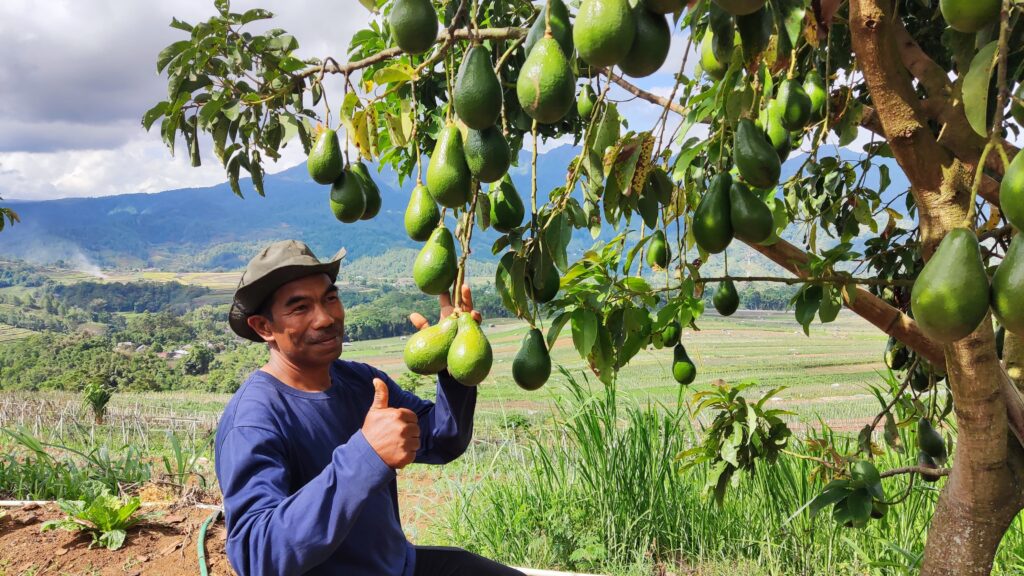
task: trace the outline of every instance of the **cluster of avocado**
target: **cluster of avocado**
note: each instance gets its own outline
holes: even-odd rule
[[[927,418],[920,418],[918,422],[918,446],[917,465],[925,468],[936,469],[947,461],[947,448],[942,436],[931,424]],[[921,474],[922,479],[927,482],[936,482],[940,476]]]
[[[342,153],[336,132],[331,129],[324,129],[319,133],[307,158],[307,168],[312,179],[319,184],[331,185],[330,196],[330,208],[339,221],[346,223],[372,219],[380,211],[382,200],[379,190],[362,161],[345,167]]]
[[[466,386],[475,386],[482,382],[490,372],[493,360],[493,353],[489,342],[472,314],[455,312],[442,320],[437,325],[424,328],[409,338],[405,347],[403,357],[408,368],[418,374],[434,374],[446,370],[457,381]]]
[[[949,343],[965,337],[975,331],[991,310],[1002,328],[1024,337],[1024,273],[1024,242],[1019,231],[1024,229],[1024,155],[1018,154],[1006,171],[1000,187],[1000,207],[1007,219],[1017,231],[1010,244],[1009,248],[990,279],[982,258],[978,237],[975,231],[962,227],[951,230],[941,241],[935,252],[916,279],[911,294],[911,309],[916,322],[928,336],[942,343]]]

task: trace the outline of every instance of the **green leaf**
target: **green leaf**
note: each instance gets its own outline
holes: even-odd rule
[[[239,19],[239,23],[243,25],[254,21],[273,18],[273,14],[267,10],[258,8],[254,8],[243,13]]]
[[[846,508],[855,527],[862,527],[868,523],[872,509],[872,496],[865,487],[851,492],[846,499]]]
[[[148,131],[156,120],[165,114],[170,103],[166,101],[161,101],[145,113],[142,119],[142,126]]]
[[[187,32],[192,32],[193,26],[185,22],[181,21],[174,17],[172,17],[172,21],[169,26],[173,28]]]
[[[192,44],[189,40],[182,40],[173,43],[163,49],[159,54],[157,58],[157,72],[161,74],[166,66]]]
[[[815,285],[810,285],[805,287],[796,297],[795,315],[797,320],[803,327],[805,334],[809,335],[809,326],[817,313],[822,299],[822,290],[821,286]]]
[[[414,69],[407,63],[400,62],[376,71],[373,76],[373,82],[379,85],[392,83],[401,84],[411,81],[415,73]]]
[[[834,480],[823,488],[822,493],[815,497],[810,503],[810,512],[813,517],[823,508],[846,498],[851,493],[850,482],[847,480]]]
[[[598,335],[598,320],[595,314],[591,310],[581,308],[576,310],[572,314],[572,333],[574,345],[581,356],[586,357],[591,353]]]
[[[900,453],[905,453],[905,449],[902,443],[894,417],[891,412],[887,412],[885,417],[884,434],[884,438],[888,445],[896,451]]]
[[[546,337],[549,350],[552,350],[562,329],[566,323],[570,320],[571,316],[569,313],[562,313],[552,322],[548,329],[548,332]]]
[[[977,52],[972,61],[969,69],[964,77],[962,91],[964,111],[970,125],[979,135],[987,137],[989,132],[988,113],[988,98],[991,78],[996,62],[997,41],[992,41]]]
[[[827,285],[824,290],[824,294],[819,307],[819,318],[822,323],[829,323],[835,320],[842,306],[841,299],[837,288],[832,285]]]
[[[359,0],[362,5],[368,10],[372,13],[376,14],[378,12],[375,0]]]
[[[303,69],[306,67],[306,63],[295,57],[291,56],[287,56],[278,63],[278,68],[288,73],[292,73]]]

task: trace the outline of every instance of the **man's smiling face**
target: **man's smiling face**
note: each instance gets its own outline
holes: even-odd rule
[[[320,366],[330,364],[341,355],[344,329],[344,309],[338,294],[338,290],[326,274],[314,274],[290,282],[279,287],[270,298],[269,305],[263,308],[269,314],[251,316],[247,321],[262,338],[276,348],[292,363],[299,366]]]

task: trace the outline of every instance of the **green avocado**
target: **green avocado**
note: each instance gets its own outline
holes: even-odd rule
[[[1007,168],[1001,181],[999,198],[1000,204],[1000,209],[1008,221],[1019,231],[1024,231],[1024,153],[1018,153]]]
[[[785,128],[781,123],[780,112],[781,106],[776,100],[772,100],[761,112],[759,120],[767,137],[769,142],[779,157],[781,163],[788,158],[793,146],[793,142],[790,131]]]
[[[815,70],[811,70],[807,75],[803,83],[803,87],[811,102],[811,118],[815,120],[822,118],[825,110],[825,101],[827,97],[827,92],[824,81],[820,74]]]
[[[453,314],[440,321],[437,325],[426,327],[407,339],[403,354],[405,364],[412,372],[423,375],[438,373],[446,368],[448,351],[457,333],[457,316]]]
[[[909,360],[909,351],[905,345],[894,337],[890,336],[888,340],[884,355],[884,362],[889,369],[896,371],[902,370],[906,367]]]
[[[659,14],[673,14],[681,11],[686,4],[686,0],[643,0],[643,5],[652,12]]]
[[[540,12],[530,29],[524,44],[524,53],[528,55],[539,40],[544,37],[548,23],[547,16],[547,10],[549,3],[551,7],[550,24],[552,35],[558,42],[567,58],[572,55],[574,50],[569,12],[566,6],[562,0],[546,0],[542,3]]]
[[[456,113],[466,126],[475,130],[482,130],[494,126],[501,114],[502,102],[502,88],[492,66],[489,49],[481,45],[476,45],[468,50],[458,70],[453,91],[453,102]]]
[[[532,327],[524,337],[520,349],[513,360],[512,367],[513,380],[523,389],[531,391],[539,389],[549,379],[551,371],[551,359],[543,336],[540,330]]]
[[[1024,337],[1024,240],[1019,232],[1012,240],[1009,248],[993,276],[991,288],[991,307],[1000,325],[1010,332]]]
[[[646,227],[653,229],[657,227],[660,214],[660,207],[656,196],[651,186],[645,186],[637,200],[637,209]]]
[[[949,343],[967,336],[977,328],[988,312],[990,286],[981,258],[980,250],[976,234],[967,228],[954,228],[943,239],[916,279],[911,293],[911,306],[914,318],[926,335],[942,343]]]
[[[723,316],[731,316],[738,309],[740,301],[739,296],[734,283],[732,280],[725,280],[720,282],[712,298],[713,304],[717,312]]]
[[[585,120],[589,120],[593,112],[597,97],[593,89],[590,84],[585,84],[580,90],[576,100],[577,112],[581,119]]]
[[[365,197],[365,206],[364,211],[360,218],[362,220],[370,220],[378,214],[381,207],[382,201],[381,195],[378,187],[371,177],[367,168],[362,162],[358,162],[350,167],[350,172],[359,178],[359,182]]]
[[[441,131],[429,161],[426,176],[426,187],[436,202],[447,208],[458,208],[466,204],[471,197],[472,176],[466,163],[461,134],[454,123],[449,123]]]
[[[947,457],[947,452],[946,445],[940,433],[934,429],[929,420],[925,418],[920,418],[918,422],[918,445],[919,449],[927,454],[938,464],[944,463]]]
[[[731,223],[730,194],[732,179],[728,173],[721,173],[715,176],[694,212],[692,224],[693,236],[699,246],[708,253],[719,253],[725,250],[733,238],[734,234]]]
[[[744,62],[749,65],[753,64],[762,53],[770,46],[774,29],[774,20],[771,11],[766,5],[751,14],[736,16],[736,29],[740,36]]]
[[[578,53],[583,60],[592,66],[599,67],[608,67],[618,64],[626,58],[633,44],[637,29],[635,17],[627,0],[583,0],[578,11],[573,29],[573,40]]]
[[[394,0],[389,17],[389,22],[393,38],[398,47],[410,54],[420,54],[429,50],[436,40],[439,25],[436,11],[430,0]]]
[[[752,120],[744,118],[738,121],[733,148],[733,158],[735,166],[745,181],[758,188],[771,188],[778,184],[781,173],[781,165],[778,154],[772,146],[764,132],[756,126]]]
[[[507,142],[499,129],[495,125],[482,130],[468,129],[464,146],[467,165],[470,171],[478,181],[485,183],[492,183],[502,178],[507,172],[511,162],[511,152]]]
[[[634,40],[630,50],[626,56],[619,64],[620,69],[627,75],[636,78],[649,76],[661,68],[667,58],[671,42],[671,30],[666,16],[649,11],[641,5],[637,5],[633,12],[637,28]]]
[[[742,182],[734,181],[730,189],[730,220],[734,236],[748,243],[758,243],[766,241],[771,237],[774,227],[774,221],[772,213],[765,202],[755,194]]]
[[[679,343],[679,341],[681,334],[681,326],[679,322],[675,320],[673,320],[663,328],[660,334],[661,339],[664,345],[669,346],[673,346]]]
[[[687,385],[693,382],[696,376],[697,372],[695,365],[688,355],[686,349],[681,343],[677,343],[674,347],[673,356],[672,373],[675,380],[682,385]]]
[[[560,279],[558,271],[550,257],[541,251],[532,255],[526,271],[526,292],[529,297],[538,303],[545,303],[554,299],[560,287]]]
[[[440,219],[440,211],[424,184],[418,184],[412,191],[404,219],[405,228],[408,236],[415,241],[426,241],[437,227]]]
[[[662,206],[668,206],[671,201],[675,186],[671,179],[662,167],[656,165],[649,173],[648,178],[645,184],[644,192],[653,195]]]
[[[342,154],[336,131],[327,128],[319,134],[307,158],[307,168],[312,179],[319,184],[331,185],[341,176],[344,167]]]
[[[671,249],[666,241],[665,236],[662,230],[655,230],[653,236],[648,245],[646,255],[646,260],[649,266],[656,269],[665,269],[671,259]]]
[[[709,28],[705,33],[701,42],[700,53],[700,61],[702,70],[715,80],[722,80],[724,77],[729,67],[729,62],[726,58],[721,60],[716,57],[714,49],[714,36]]]
[[[453,237],[447,228],[443,226],[438,226],[424,245],[414,261],[413,268],[413,278],[416,284],[422,292],[432,295],[438,295],[448,292],[457,275],[457,267],[455,247]]]
[[[525,207],[510,177],[506,174],[498,183],[492,184],[490,191],[490,223],[492,228],[502,233],[507,233],[521,225],[525,214]]]
[[[735,16],[747,15],[755,12],[759,10],[765,5],[767,0],[715,0],[713,1],[726,11]]]
[[[516,93],[519,102],[526,114],[541,124],[551,124],[562,120],[574,105],[575,95],[575,78],[567,58],[557,41],[550,37],[545,36],[536,44],[524,63],[516,82]]]
[[[810,119],[812,111],[812,101],[801,85],[796,80],[786,79],[780,84],[775,104],[777,108],[782,126],[791,131],[798,131],[803,129]]]
[[[493,362],[493,353],[489,342],[481,329],[472,315],[467,313],[459,315],[458,322],[458,332],[451,344],[447,357],[447,370],[454,379],[465,386],[476,386],[484,380],[489,373]]]
[[[331,187],[330,196],[330,206],[336,218],[340,221],[346,223],[353,223],[360,219],[366,209],[366,198],[359,177],[349,168],[343,171],[341,175]]]
[[[910,376],[910,385],[913,390],[919,393],[927,392],[930,388],[932,383],[928,372],[921,363],[918,363]]]
[[[979,31],[993,23],[997,22],[1000,16],[1001,0],[940,0],[939,5],[943,17],[951,27],[960,32],[969,33],[974,33]]]

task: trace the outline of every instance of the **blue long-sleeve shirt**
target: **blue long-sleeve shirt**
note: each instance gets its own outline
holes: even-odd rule
[[[240,576],[310,575],[381,576],[411,576],[415,565],[415,550],[405,537],[400,524],[395,471],[381,460],[360,431],[374,395],[373,377],[381,378],[389,387],[389,407],[406,407],[418,415],[422,442],[414,461],[439,464],[449,462],[464,452],[471,438],[477,389],[463,386],[444,373],[438,377],[437,402],[423,400],[405,391],[382,372],[366,364],[336,360],[331,368],[331,389],[316,393],[298,391],[263,371],[255,371],[229,401],[218,427],[215,445],[215,467],[222,491],[228,535],[226,550],[231,564]]]

